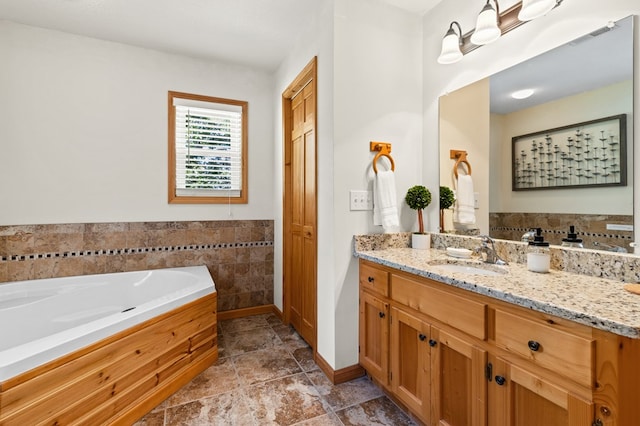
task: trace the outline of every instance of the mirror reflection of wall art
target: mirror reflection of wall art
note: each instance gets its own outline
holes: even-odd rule
[[[626,186],[627,181],[626,152],[626,115],[622,114],[533,133],[512,138],[512,191],[602,186]]]

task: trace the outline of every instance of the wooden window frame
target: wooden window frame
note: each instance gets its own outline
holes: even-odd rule
[[[173,91],[168,91],[168,204],[248,204],[248,102],[244,101],[200,95]],[[176,143],[175,139],[176,129],[174,98],[185,99],[206,102],[239,106],[242,110],[241,171],[241,186],[239,195],[229,196],[222,195],[202,196],[177,195],[176,190]]]

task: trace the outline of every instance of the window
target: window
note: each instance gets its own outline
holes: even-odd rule
[[[168,131],[169,149],[169,203],[247,203],[247,102],[174,92],[169,92],[169,127]]]

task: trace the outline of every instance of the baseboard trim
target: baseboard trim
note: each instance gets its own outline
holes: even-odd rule
[[[217,316],[218,320],[226,320],[256,315],[273,313],[275,315],[282,321],[282,312],[273,304],[268,305],[264,305],[246,308],[224,311],[218,311]]]
[[[342,383],[361,377],[365,375],[365,370],[358,364],[346,367],[335,371],[322,356],[316,352],[314,352],[314,360],[319,367],[334,385]]]

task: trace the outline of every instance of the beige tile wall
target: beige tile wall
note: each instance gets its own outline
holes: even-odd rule
[[[0,283],[33,279],[186,266],[206,264],[215,282],[218,293],[218,309],[224,311],[273,303],[273,221],[268,220],[234,221],[150,222],[0,226]]]
[[[490,235],[494,238],[519,241],[524,233],[531,228],[541,228],[546,241],[558,245],[562,244],[562,239],[566,237],[570,225],[574,225],[578,238],[583,239],[584,248],[598,249],[592,244],[596,242],[611,245],[621,246],[630,251],[629,243],[633,242],[633,232],[626,231],[606,230],[606,224],[618,224],[633,225],[633,217],[629,215],[595,215],[528,213],[490,213]]]

